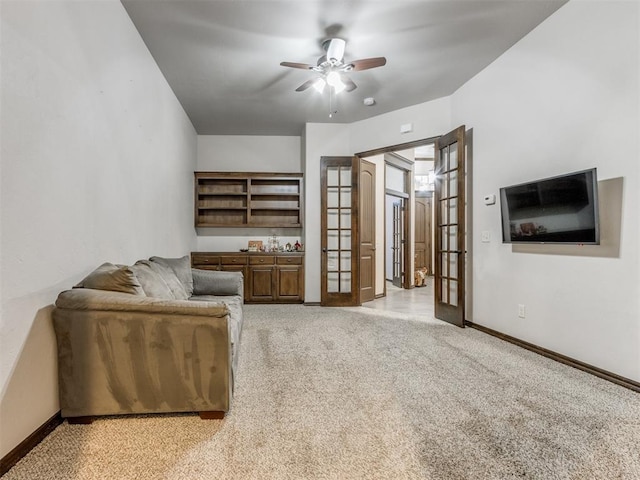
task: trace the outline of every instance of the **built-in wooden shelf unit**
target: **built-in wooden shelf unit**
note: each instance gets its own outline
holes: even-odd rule
[[[195,172],[195,227],[239,227],[298,228],[302,226],[302,174],[292,173],[238,173],[216,172]]]

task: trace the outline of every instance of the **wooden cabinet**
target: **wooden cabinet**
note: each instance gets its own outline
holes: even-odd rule
[[[282,303],[291,302],[302,302],[304,299],[304,289],[300,290],[300,286],[304,284],[304,272],[302,262],[302,257],[283,257],[281,256],[277,258],[277,266],[275,270],[276,279],[276,289],[275,296],[277,301]]]
[[[252,252],[242,253],[192,252],[191,259],[193,268],[234,271],[241,271],[244,275],[244,285],[245,303],[304,303],[304,254],[299,252],[291,253],[270,253]]]
[[[302,175],[291,173],[239,173],[217,172],[195,172],[195,227],[272,227],[284,228],[289,227],[300,228],[302,224]]]

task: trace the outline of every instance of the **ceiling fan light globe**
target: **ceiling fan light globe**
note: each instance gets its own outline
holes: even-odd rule
[[[333,87],[334,88],[334,92],[337,94],[345,90],[346,86],[342,83],[340,83],[340,84]]]
[[[340,86],[344,87],[344,83],[342,81],[338,72],[334,71],[332,71],[327,75],[326,82],[332,87],[336,88]]]
[[[314,82],[313,86],[316,91],[320,93],[322,93],[323,92],[326,85],[326,83],[324,79],[323,78],[319,78]]]

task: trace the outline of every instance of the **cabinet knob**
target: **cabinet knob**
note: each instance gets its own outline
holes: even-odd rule
[[[291,259],[288,258],[287,261],[289,263],[291,263]]]
[[[264,263],[264,259],[262,259],[258,260],[262,263]]]

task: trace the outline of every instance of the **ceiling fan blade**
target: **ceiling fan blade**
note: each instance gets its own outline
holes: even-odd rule
[[[345,90],[346,92],[350,92],[356,89],[357,85],[348,77],[342,75],[341,79],[345,86]]]
[[[317,80],[316,78],[308,80],[301,85],[295,90],[299,92],[300,92],[305,90],[312,86]]]
[[[291,62],[281,62],[280,65],[286,67],[302,69],[308,70],[313,68],[313,66],[307,64]]]
[[[357,60],[350,62],[353,71],[360,71],[364,70],[378,67],[386,65],[386,57],[376,57],[372,58]]]

